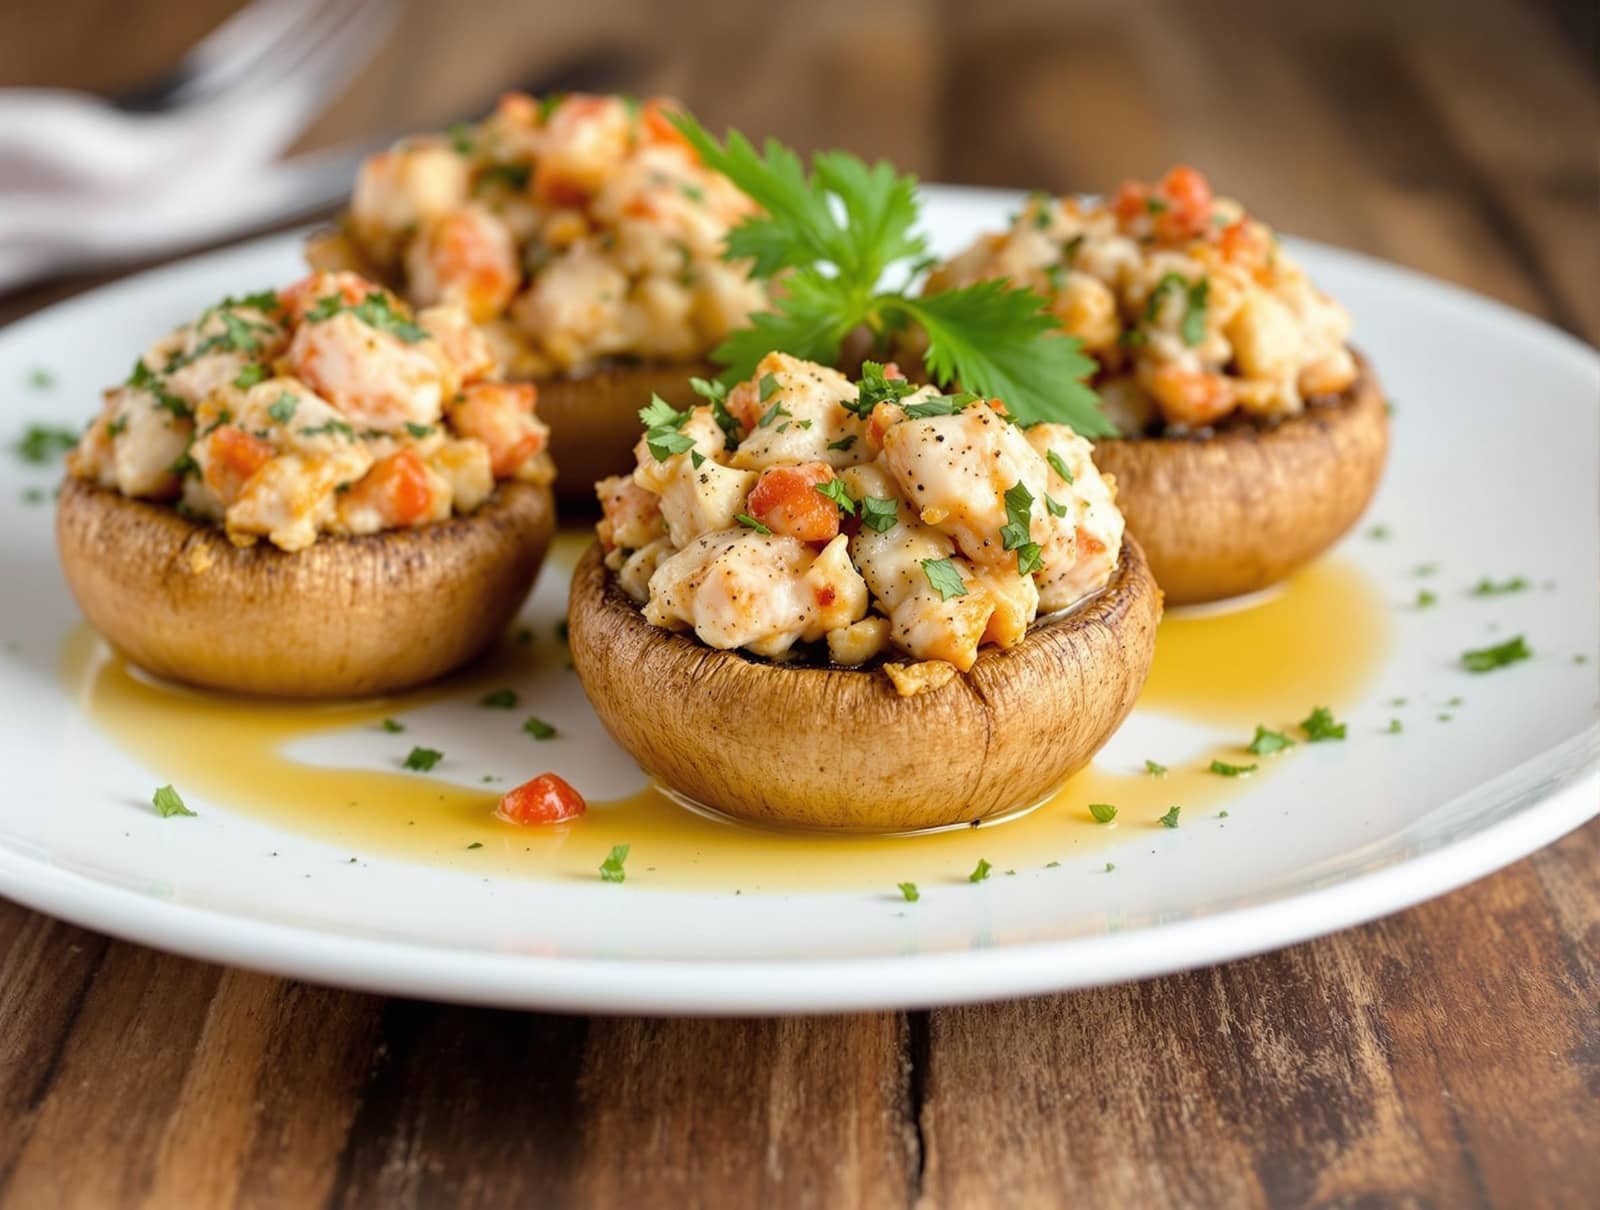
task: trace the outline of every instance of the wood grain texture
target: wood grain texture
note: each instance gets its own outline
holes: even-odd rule
[[[1528,859],[1437,902],[1277,954],[1141,984],[935,1013],[766,1021],[589,1020],[391,1001],[207,966],[115,942],[0,902],[0,1202],[7,1206],[894,1206],[1591,1206],[1600,1172],[1600,825],[1593,824]],[[415,3],[381,56],[308,136],[308,145],[472,111],[499,82],[553,78],[680,95],[710,122],[893,158],[928,179],[1094,190],[1186,158],[1281,227],[1412,265],[1600,339],[1593,5],[1555,0],[1352,0],[1340,5],[1025,0],[751,3],[529,5],[515,0]],[[59,0],[15,6],[0,44],[0,82],[123,87],[151,73],[231,6],[224,0],[162,4]],[[80,276],[0,301],[5,320],[99,280]]]

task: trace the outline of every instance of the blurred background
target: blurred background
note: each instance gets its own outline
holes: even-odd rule
[[[368,0],[376,9],[310,113],[288,134],[289,155],[319,148],[339,181],[345,156],[404,131],[481,115],[501,89],[582,89],[674,94],[715,128],[734,123],[752,135],[775,135],[803,150],[832,145],[891,159],[929,180],[1091,192],[1186,161],[1279,228],[1365,251],[1477,288],[1593,340],[1600,335],[1600,186],[1597,182],[1597,67],[1593,0],[1343,0],[1336,4],[1177,0],[987,0],[979,5],[936,0],[680,0],[672,4],[594,0]],[[0,87],[68,88],[139,104],[192,46],[243,6],[229,0],[0,0],[7,34],[0,42]],[[228,151],[249,142],[255,122],[248,108],[209,131],[197,157],[243,196],[266,188],[249,160]],[[55,273],[0,299],[0,317],[12,316],[107,274]],[[253,226],[281,226],[290,217],[263,203]],[[8,191],[0,127],[0,228]],[[309,189],[301,209],[332,209]]]

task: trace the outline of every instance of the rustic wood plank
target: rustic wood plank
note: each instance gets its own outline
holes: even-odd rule
[[[1592,824],[1539,855],[1462,892],[1384,921],[1262,958],[1136,985],[932,1014],[930,1065],[921,1125],[925,1146],[924,1204],[1241,1205],[1365,1204],[1577,1206],[1592,1192],[1600,1130],[1593,1112],[1600,919],[1594,872],[1600,865],[1600,828]]]
[[[907,1032],[903,1015],[878,1014],[869,1016],[738,1021],[594,1020],[583,1062],[582,1156],[574,1190],[578,1204],[651,1207],[732,1206],[875,1207],[907,1203],[917,1161],[908,1112]]]

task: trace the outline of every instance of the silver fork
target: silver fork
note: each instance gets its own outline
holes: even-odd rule
[[[178,186],[198,172],[262,162],[279,154],[350,80],[383,40],[396,17],[393,0],[255,0],[197,45],[172,71],[118,103],[60,89],[0,89],[0,195],[45,197],[113,188],[147,189]]]

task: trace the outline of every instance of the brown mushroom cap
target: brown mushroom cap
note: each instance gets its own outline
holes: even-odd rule
[[[594,483],[605,476],[630,473],[635,464],[633,449],[643,433],[638,411],[649,404],[653,392],[681,411],[701,402],[688,383],[691,376],[714,378],[719,371],[708,363],[644,363],[609,366],[580,377],[538,379],[537,415],[551,428],[550,451],[558,469],[557,490],[562,499],[594,504]]]
[[[1319,555],[1356,523],[1374,494],[1388,453],[1387,404],[1369,363],[1358,355],[1359,378],[1334,401],[1310,404],[1304,412],[1271,426],[1237,424],[1203,437],[1159,437],[1096,441],[1093,458],[1100,470],[1116,476],[1118,505],[1170,604],[1210,601],[1248,593],[1271,585]]]
[[[393,691],[428,681],[471,659],[501,634],[522,603],[544,556],[555,524],[550,488],[514,482],[500,484],[489,501],[473,514],[411,529],[358,537],[324,536],[308,549],[289,554],[263,541],[249,547],[234,546],[217,525],[186,519],[170,509],[71,478],[62,488],[56,523],[58,550],[70,588],[89,621],[132,660],[156,675],[207,687],[263,695],[305,698],[351,697]]]
[[[669,632],[649,624],[607,571],[599,545],[588,550],[575,571],[569,608],[569,640],[574,666],[594,707],[611,734],[646,770],[683,796],[728,815],[760,823],[855,831],[900,832],[977,821],[1035,805],[1087,763],[1128,715],[1150,668],[1162,599],[1137,544],[1127,542],[1107,590],[1068,614],[1040,621],[1014,649],[985,649],[971,670],[930,691],[902,699],[881,671],[782,666],[707,647],[691,635]]]

